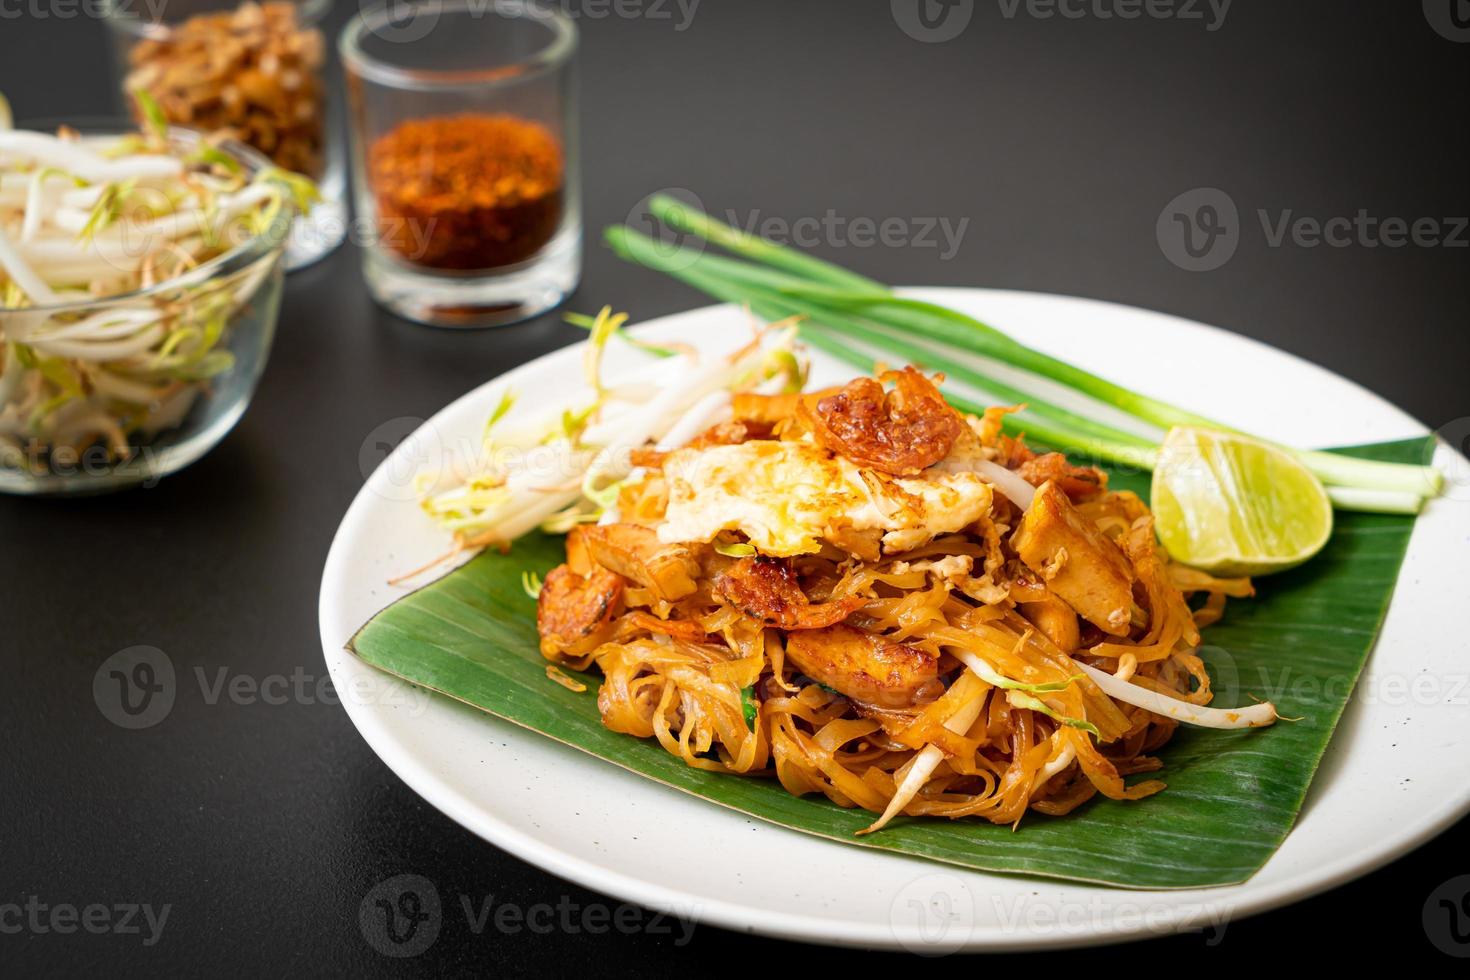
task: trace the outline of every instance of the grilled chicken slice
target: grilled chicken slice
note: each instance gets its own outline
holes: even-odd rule
[[[592,568],[586,576],[580,575],[563,563],[547,575],[537,600],[537,623],[542,654],[550,658],[560,655],[581,656],[590,652],[611,636],[613,620],[621,607],[624,584],[621,577],[601,567]]]
[[[1055,480],[1072,500],[1083,500],[1104,492],[1107,486],[1107,475],[1096,468],[1077,466],[1070,463],[1063,454],[1054,452],[1032,457],[1019,465],[1018,474],[1034,486],[1040,486],[1048,480]]]
[[[821,629],[790,633],[786,641],[786,659],[804,674],[863,705],[890,710],[899,710],[931,702],[943,694],[943,685],[938,676],[938,658],[912,646],[888,641],[882,636],[842,624]]]
[[[714,591],[718,598],[765,625],[793,631],[821,629],[840,622],[864,604],[864,598],[855,596],[824,603],[811,603],[802,590],[789,562],[785,559],[755,556],[741,559],[715,576]]]
[[[1032,502],[1018,524],[1010,542],[1024,563],[1043,578],[1048,588],[1084,618],[1112,636],[1126,636],[1130,626],[1134,575],[1130,562],[1118,546],[1093,523],[1079,513],[1057,482],[1048,480],[1037,491]]]
[[[579,524],[571,529],[566,538],[566,564],[572,572],[584,577],[588,575],[594,566],[593,562],[588,552],[586,537],[587,527]]]
[[[633,524],[622,523],[582,528],[582,540],[592,562],[654,592],[661,599],[671,602],[687,597],[696,591],[700,569],[698,561],[686,546],[662,544],[653,529]]]
[[[1057,596],[1047,591],[1040,599],[1020,602],[1017,606],[1018,612],[1029,621],[1062,652],[1070,654],[1076,651],[1080,644],[1080,629],[1077,615],[1069,605]]]

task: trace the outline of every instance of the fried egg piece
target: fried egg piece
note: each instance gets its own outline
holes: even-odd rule
[[[975,472],[948,472],[933,468],[909,479],[860,468],[809,443],[770,440],[676,451],[663,460],[663,473],[669,487],[665,520],[657,529],[660,540],[668,544],[712,541],[722,531],[741,531],[762,555],[786,557],[819,551],[825,538],[846,528],[854,531],[881,530],[884,552],[895,553],[919,547],[941,534],[957,532],[990,513],[993,488]]]

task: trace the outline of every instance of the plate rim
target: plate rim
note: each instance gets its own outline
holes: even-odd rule
[[[569,854],[521,830],[458,791],[452,782],[416,760],[377,714],[374,703],[343,697],[339,702],[372,752],[416,794],[457,824],[516,857],[581,886],[666,913],[684,915],[734,931],[824,945],[911,950],[926,940],[916,932],[894,923],[888,932],[875,931],[870,924],[768,911],[733,900],[697,896]],[[1470,812],[1469,785],[1458,799],[1446,796],[1441,807],[1424,813],[1424,820],[1373,853],[1356,852],[1281,881],[1259,885],[1244,883],[1189,890],[1217,896],[1232,922],[1325,892],[1377,869],[1424,844]],[[1427,426],[1370,389],[1306,358],[1257,339],[1171,313],[1090,297],[1022,290],[949,286],[945,287],[901,287],[900,292],[961,295],[971,298],[1006,296],[1095,305],[1161,318],[1289,359],[1294,367],[1322,372],[1358,391],[1412,434],[1431,434]],[[1166,922],[1127,928],[1114,925],[1042,934],[1026,931],[973,935],[956,947],[963,951],[1073,948],[1131,941],[1198,927],[1186,917],[1178,916]],[[341,573],[339,557],[346,529],[359,509],[365,509],[373,473],[365,479],[336,529],[324,564],[318,602],[323,655],[334,685],[345,690],[353,663],[369,671],[334,638],[328,598]],[[425,420],[422,427],[544,365],[551,358],[569,356],[584,340],[548,352],[487,380],[446,403]],[[669,321],[734,309],[733,304],[710,304],[645,320],[633,330],[655,329]],[[1020,875],[1004,875],[931,865],[937,871],[1078,886],[1082,883]],[[820,846],[832,844],[746,815],[747,819]],[[1118,894],[1162,893],[1093,885]],[[879,851],[885,859],[913,863],[912,859]],[[389,466],[392,454],[378,465]]]

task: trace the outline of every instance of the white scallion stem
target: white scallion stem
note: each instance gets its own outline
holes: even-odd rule
[[[1391,490],[1377,490],[1331,485],[1324,487],[1335,508],[1352,511],[1394,514],[1418,514],[1422,509],[1425,499],[1416,493]]]

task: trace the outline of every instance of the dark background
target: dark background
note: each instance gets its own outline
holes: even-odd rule
[[[970,218],[959,254],[943,262],[935,249],[825,245],[816,251],[889,282],[1000,286],[1098,297],[1197,318],[1303,355],[1379,392],[1434,428],[1470,413],[1463,372],[1470,350],[1465,247],[1268,247],[1254,212],[1445,219],[1470,213],[1465,102],[1469,48],[1433,32],[1417,3],[1236,1],[1217,31],[1198,20],[1006,17],[998,0],[977,0],[969,28],[948,43],[920,43],[899,30],[886,2],[703,2],[682,32],[676,6],[666,19],[583,16],[583,151],[589,250],[577,310],[611,304],[642,319],[703,304],[692,291],[614,260],[595,234],[656,188],[689,187],[714,211],[770,217]],[[356,251],[349,248],[291,279],[271,365],[240,427],[207,458],[155,488],[85,500],[0,499],[3,778],[0,782],[0,901],[171,903],[161,942],[144,949],[137,935],[0,935],[0,961],[12,968],[77,974],[90,967],[295,974],[396,969],[363,940],[356,913],[366,891],[395,873],[423,874],[445,895],[493,893],[499,903],[610,902],[522,863],[459,828],[411,794],[368,750],[340,708],[320,703],[208,705],[188,683],[167,721],[141,733],[114,728],[91,700],[92,674],[113,652],[140,643],[165,649],[183,676],[224,666],[254,677],[324,673],[316,622],[318,576],[337,522],[363,480],[358,449],[374,427],[399,416],[424,416],[495,374],[578,338],[553,315],[500,331],[460,334],[423,329],[378,311],[361,288]],[[1351,946],[1354,923],[1370,929],[1374,948],[1452,965],[1426,941],[1420,909],[1437,884],[1468,871],[1464,826],[1353,885],[1229,927],[1217,946],[1191,935],[1065,956],[1093,961],[1260,963],[1270,950]],[[700,926],[686,947],[663,935],[474,934],[452,922],[412,968],[666,974],[719,965],[786,964],[793,947]],[[0,87],[23,118],[97,115],[112,104],[104,24],[41,2],[0,4]],[[1197,186],[1226,189],[1243,214],[1239,252],[1216,272],[1186,273],[1164,258],[1153,230],[1166,201]],[[833,951],[828,964],[881,970],[890,964]],[[1272,398],[1242,378],[1242,398]],[[339,1],[332,29],[356,6]]]

